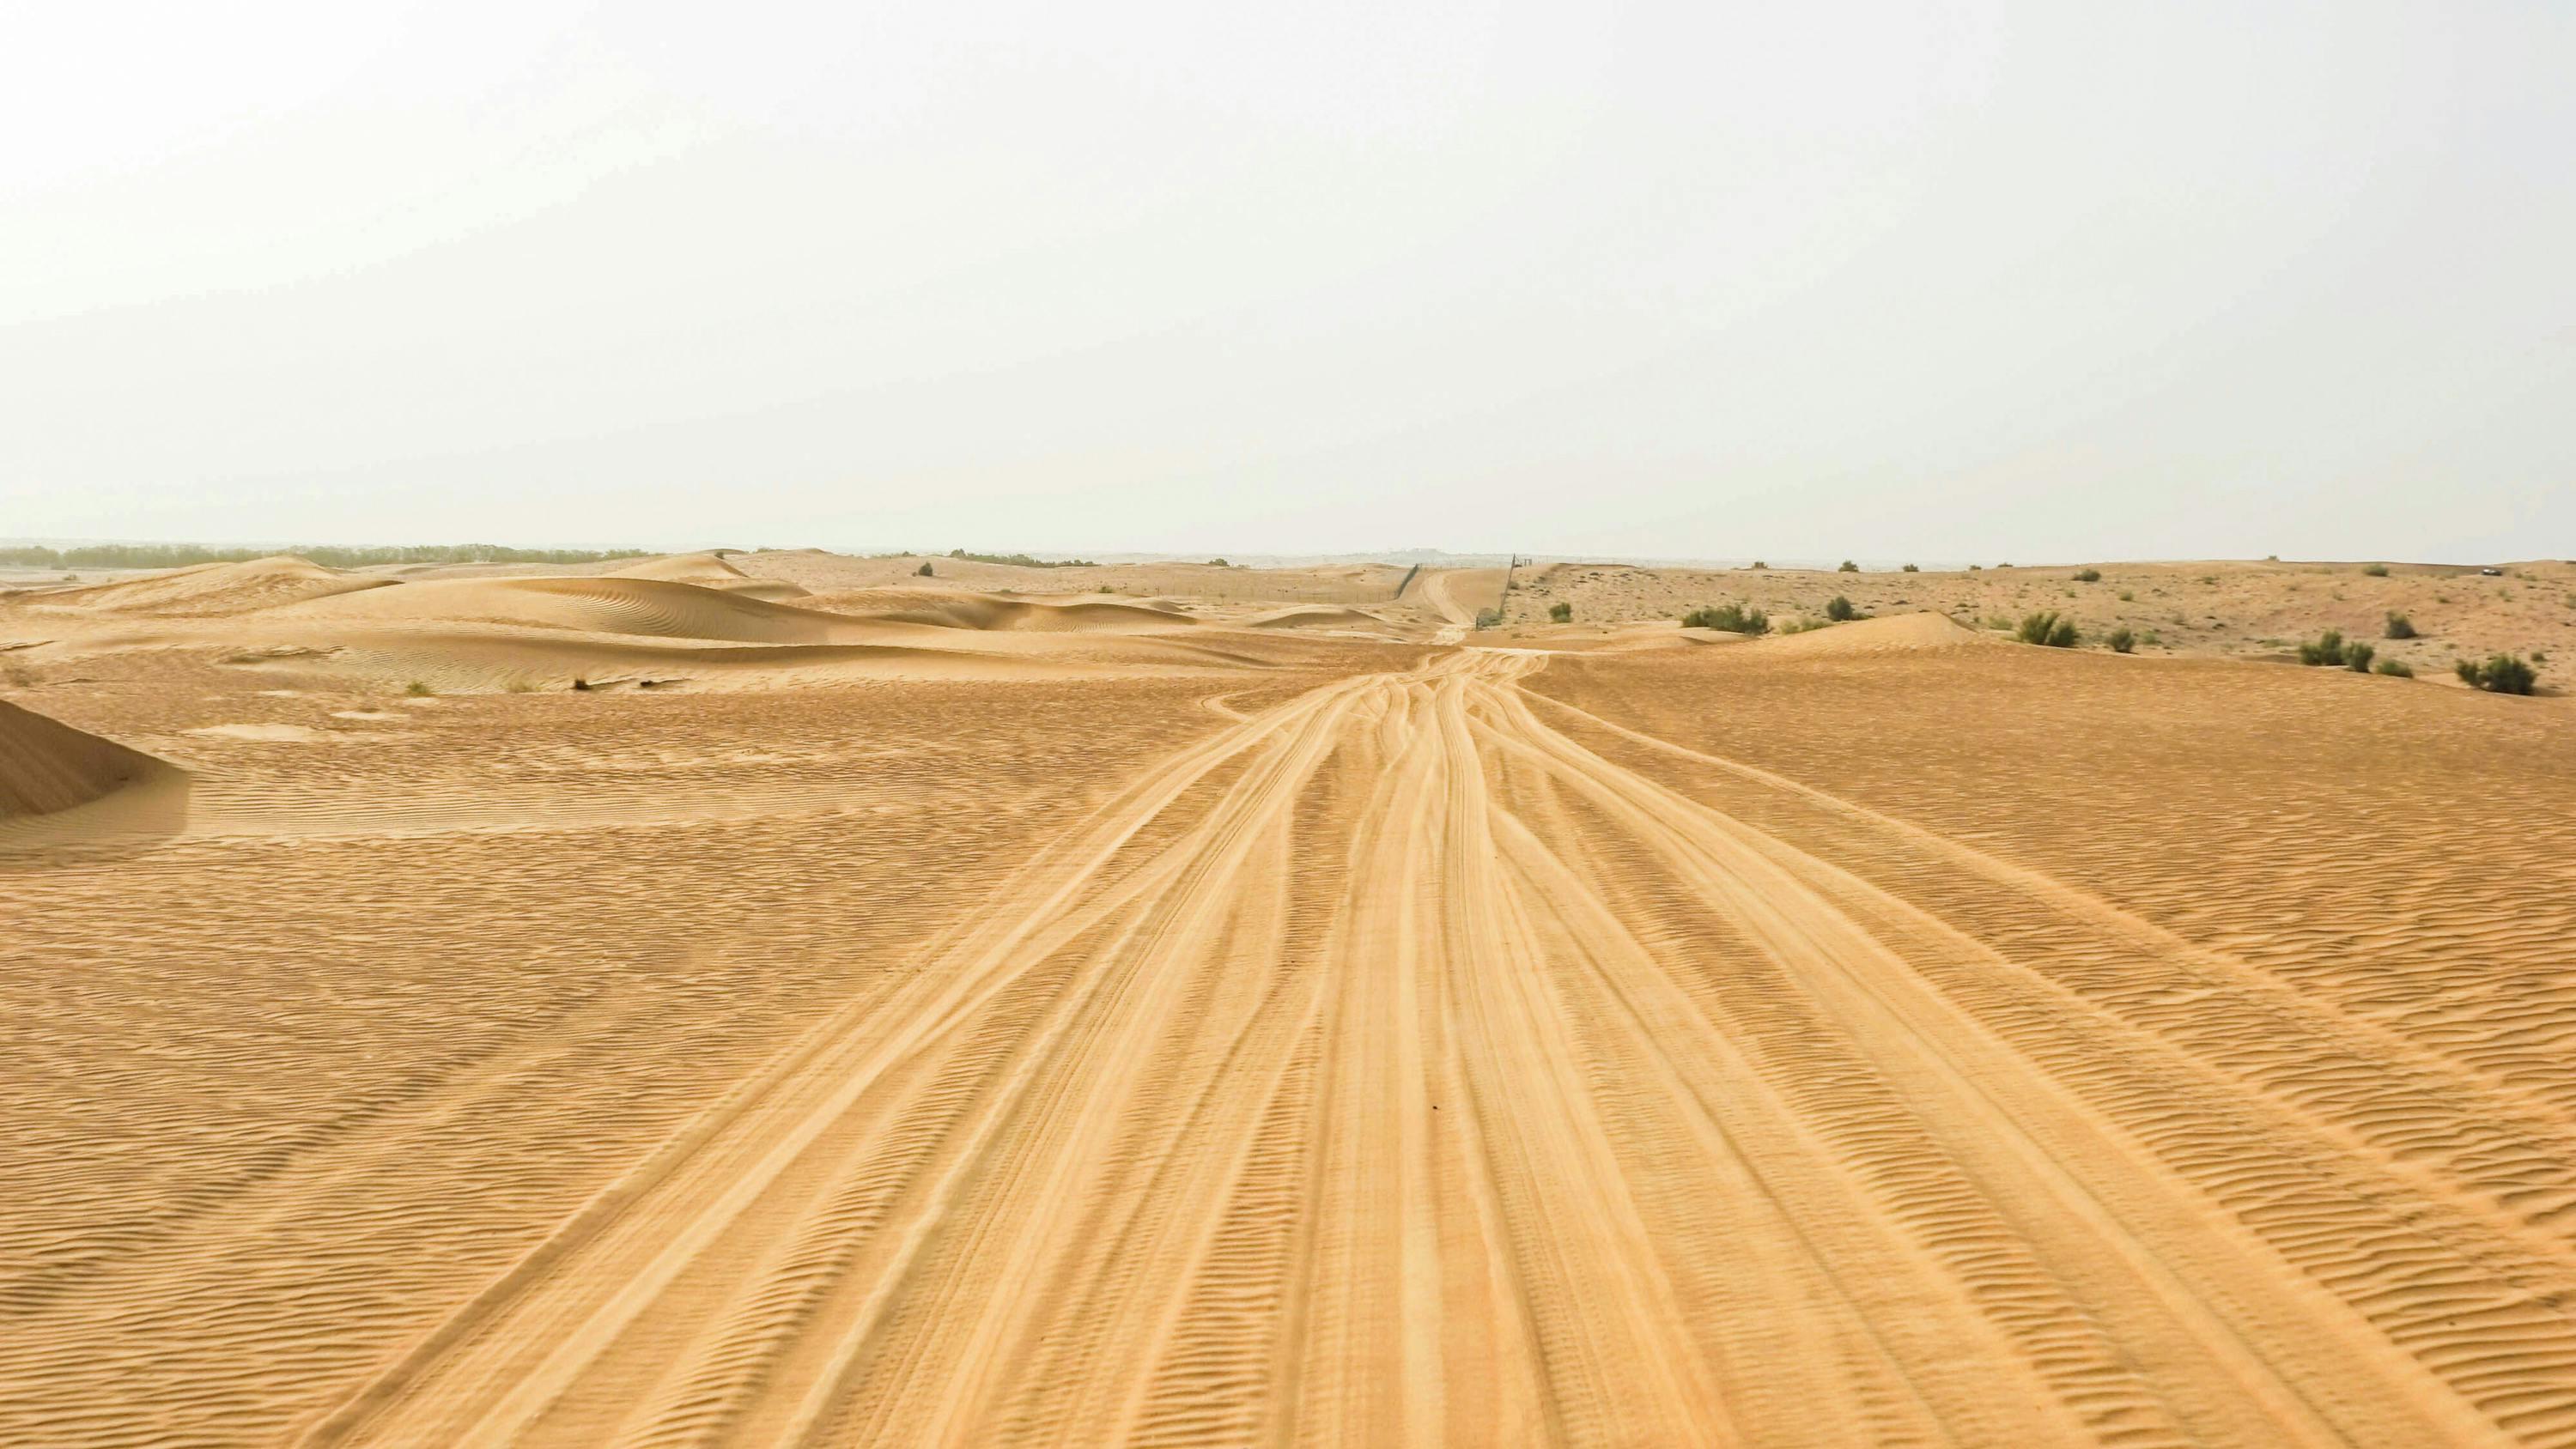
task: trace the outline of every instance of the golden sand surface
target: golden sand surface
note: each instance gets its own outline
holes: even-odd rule
[[[915,563],[787,553],[650,560],[583,572],[344,575],[276,559],[0,596],[0,1444],[1306,1443],[2387,1445],[2576,1443],[2576,706],[2279,663],[2035,648],[1930,612],[1746,641],[1647,618],[1529,624],[1530,573],[1279,571],[1104,568],[1085,581],[920,577]]]

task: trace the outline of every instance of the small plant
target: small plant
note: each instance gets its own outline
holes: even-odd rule
[[[1551,621],[1557,623],[1566,623],[1571,621],[1573,610],[1570,602],[1561,601],[1551,604],[1548,610]]]
[[[2159,631],[2150,630],[2138,641],[2150,646],[2160,646],[2162,642]]]
[[[2135,597],[2134,591],[2128,590],[2121,590],[2116,597],[2122,602],[2134,602]]]
[[[1856,573],[1860,571],[1857,563],[1846,558],[1838,567],[1838,572],[1851,573]]]
[[[933,563],[925,560],[919,566],[915,572],[915,577],[935,577]]]
[[[571,682],[570,687],[574,692],[588,692],[593,688],[584,677],[575,677]]]
[[[2490,692],[2521,695],[2532,694],[2538,673],[2530,663],[2516,656],[2499,653],[2491,656],[2482,664],[2463,659],[2455,663],[2455,671],[2461,680],[2475,688]]]
[[[1859,612],[1845,596],[1837,595],[1826,604],[1825,613],[1828,620],[1834,622],[1846,622],[1860,617]]]
[[[1684,627],[1698,627],[1745,634],[1763,634],[1770,630],[1770,618],[1760,610],[1736,603],[1694,610],[1682,617]]]
[[[1107,584],[1103,584],[1097,587],[1097,592],[1101,594],[1110,594],[1114,592],[1112,586]]]
[[[2383,563],[2374,562],[2366,565],[2360,570],[2363,575],[2374,577],[2387,577],[2389,573],[2388,567]]]
[[[2344,650],[2344,666],[2355,673],[2368,673],[2375,653],[2375,646],[2365,642],[2353,641],[2346,644]]]
[[[1749,570],[1767,570],[1767,563],[1758,559],[1749,564]]]
[[[2088,583],[2099,582],[2102,576],[2099,569],[2088,567],[2077,572],[2072,576],[2077,582]]]
[[[2296,650],[2300,664],[2312,666],[2339,666],[2345,663],[2347,647],[2340,630],[2326,630],[2315,643],[2301,643]]]
[[[1920,573],[1918,565],[1909,562],[1901,566],[1901,572],[1910,573]]]
[[[2397,611],[2389,611],[2385,617],[2384,637],[2393,640],[2404,640],[2418,637],[2418,632],[2407,615]]]
[[[407,683],[405,690],[406,695],[414,697],[431,697],[434,692],[427,683],[417,680],[413,680]]]
[[[2107,637],[2106,641],[2111,650],[2117,653],[2128,654],[2133,652],[2136,642],[2136,638],[2132,631],[2123,625],[2114,629]]]
[[[1490,608],[1478,611],[1474,623],[1474,628],[1482,630],[1498,627],[1503,621],[1502,610],[1495,608]]]
[[[2374,667],[2374,672],[2384,676],[2403,678],[2412,678],[2415,672],[2403,661],[2392,656],[2379,659]]]
[[[2047,647],[2068,648],[2075,645],[2079,636],[2075,623],[2053,611],[2038,611],[2024,617],[2018,626],[2017,635],[2021,642]]]

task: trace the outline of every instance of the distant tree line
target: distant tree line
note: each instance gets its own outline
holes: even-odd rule
[[[250,560],[290,552],[326,567],[345,568],[394,564],[518,563],[577,564],[648,556],[645,550],[520,549],[491,544],[384,546],[301,546],[284,550],[273,548],[214,548],[185,544],[112,543],[78,546],[60,550],[40,545],[0,545],[0,565],[40,568],[116,568],[161,569]]]
[[[1093,561],[1080,559],[1042,560],[1023,553],[1007,554],[991,554],[970,552],[962,549],[952,549],[948,557],[955,559],[1001,565],[1036,568],[1079,567],[1097,567]]]

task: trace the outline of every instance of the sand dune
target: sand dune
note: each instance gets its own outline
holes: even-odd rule
[[[688,583],[773,601],[787,601],[806,597],[808,590],[785,580],[751,578],[721,555],[710,552],[655,557],[608,571],[611,576],[646,578]]]
[[[817,606],[884,622],[917,624],[940,628],[985,631],[1029,630],[1051,632],[1119,633],[1161,633],[1192,628],[1200,622],[1168,602],[1115,601],[1082,597],[1067,599],[1013,598],[971,591],[912,588],[877,588],[816,596]]]
[[[1848,622],[1827,628],[1765,637],[1761,647],[1777,654],[1809,657],[1913,651],[1962,647],[1987,647],[1997,642],[1939,613],[1916,612]]]
[[[795,608],[713,584],[604,572],[581,578],[436,579],[221,618],[151,617],[11,652],[12,688],[67,723],[0,705],[1,800],[113,800],[122,739],[190,772],[190,809],[147,846],[0,829],[0,1443],[406,1444],[1341,1443],[2380,1445],[2576,1443],[2576,707],[2332,671],[2029,647],[1922,612],[1718,643],[1663,621],[1445,625],[1480,648],[1431,643],[1428,596],[1463,612],[1458,582],[1313,627],[1311,607],[836,587]]]
[[[161,762],[108,740],[81,731],[0,700],[0,818],[49,814],[91,803],[168,770]]]
[[[501,578],[414,582],[389,589],[329,599],[280,611],[280,618],[302,620],[457,621],[606,634],[763,644],[861,642],[874,638],[860,621],[688,582],[607,575],[579,577]]]
[[[205,564],[101,584],[54,590],[43,596],[42,603],[96,610],[186,616],[231,615],[385,587],[394,581],[377,576],[340,572],[291,556],[278,556],[244,562]]]
[[[1374,629],[1384,627],[1386,621],[1379,615],[1347,606],[1305,605],[1285,608],[1252,615],[1240,621],[1246,627],[1269,629],[1327,628],[1344,629]]]

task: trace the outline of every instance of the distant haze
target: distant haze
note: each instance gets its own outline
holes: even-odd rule
[[[652,546],[775,545],[1294,554],[1404,548],[1718,558],[2576,557],[2576,8],[2556,0],[2084,3],[1050,5],[311,4],[37,4],[13,10],[0,76],[0,535]]]

